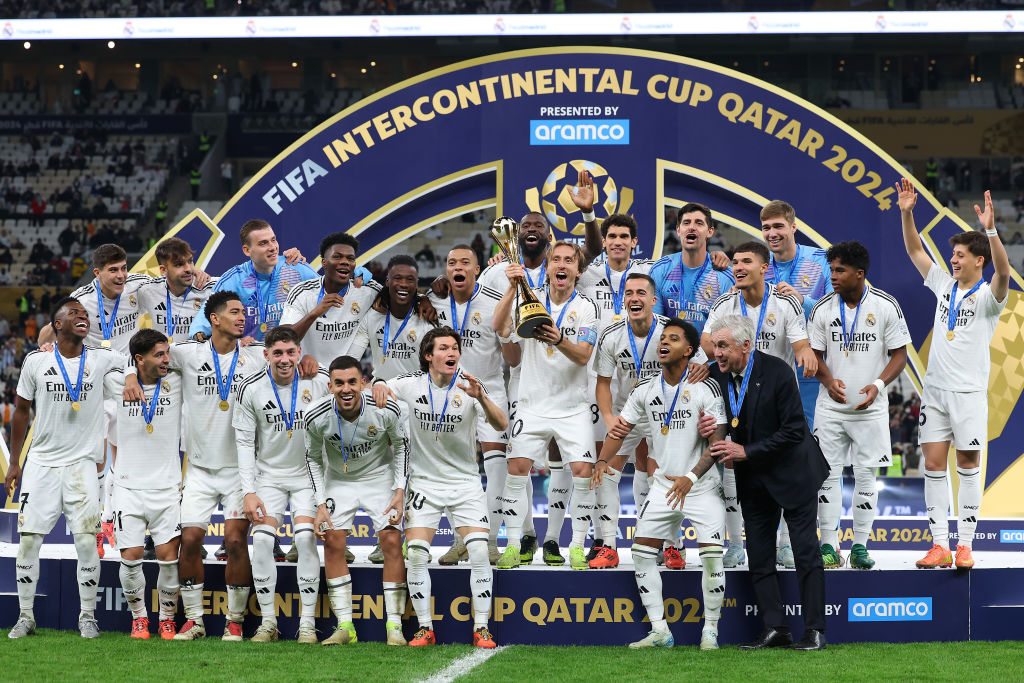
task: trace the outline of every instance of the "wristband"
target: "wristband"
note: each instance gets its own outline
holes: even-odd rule
[[[884,393],[885,385],[886,387],[885,383],[881,378],[874,380],[873,384],[877,387],[879,393]]]
[[[496,336],[500,342],[504,344],[510,343],[512,340],[512,334],[507,337],[502,337],[500,334]]]
[[[560,336],[559,341],[555,342],[554,346],[559,346],[562,342],[564,339],[564,331],[560,331]]]
[[[994,228],[990,228],[992,229],[986,229],[985,231],[986,235],[990,238],[994,237],[998,237],[998,231]]]
[[[582,217],[585,222],[592,222],[596,220],[596,213],[592,210],[588,212],[582,212]]]
[[[699,478],[694,472],[690,471],[691,472],[687,472],[684,476],[690,480],[693,484],[697,483]]]
[[[599,463],[603,463],[601,462],[608,464],[609,462],[608,460],[602,459],[598,459],[597,462]]]

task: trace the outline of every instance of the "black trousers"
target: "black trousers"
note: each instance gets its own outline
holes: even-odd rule
[[[786,625],[785,612],[781,596],[776,567],[776,534],[780,519],[783,514],[788,525],[794,556],[805,628],[825,630],[825,607],[824,570],[817,533],[817,491],[812,491],[805,501],[796,506],[783,508],[772,497],[768,490],[754,481],[747,484],[739,493],[745,527],[750,576],[765,626],[778,628]]]

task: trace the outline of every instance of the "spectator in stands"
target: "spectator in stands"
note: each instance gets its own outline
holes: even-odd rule
[[[480,233],[476,233],[470,245],[477,258],[477,263],[486,265],[488,258],[485,251],[486,247],[482,237]]]
[[[12,282],[10,274],[7,268],[0,268],[0,286],[6,287],[7,286],[11,286]]]
[[[40,237],[33,246],[29,256],[28,262],[33,264],[48,263],[53,257],[53,252],[44,244]]]
[[[94,216],[99,217],[104,217],[108,215],[109,211],[106,205],[102,199],[97,199],[96,203],[93,205],[92,212]]]
[[[5,229],[0,230],[0,247],[7,248],[11,248],[11,242],[9,232]]]
[[[80,254],[72,260],[70,271],[72,282],[77,282],[84,274],[87,268],[86,262]]]
[[[1024,190],[1018,194],[1018,196],[1013,202],[1013,206],[1017,213],[1015,220],[1017,222],[1021,222],[1022,218],[1024,218]]]
[[[78,238],[75,232],[69,225],[58,235],[58,243],[61,248],[61,253],[65,256],[70,256],[72,246],[77,242]]]
[[[10,266],[13,262],[13,256],[10,251],[9,247],[0,247],[0,264]]]
[[[4,338],[9,336],[11,331],[9,323],[6,318],[7,317],[0,316],[0,338]]]
[[[29,209],[32,215],[31,223],[33,226],[42,227],[43,223],[43,215],[46,211],[47,203],[45,199],[38,193],[32,198]]]
[[[415,258],[421,265],[431,268],[436,267],[436,256],[428,244],[423,247],[420,251],[416,253]]]
[[[26,289],[22,296],[18,300],[17,304],[19,315],[19,325],[24,325],[25,322],[32,313],[35,307],[35,299],[31,289]]]
[[[888,396],[889,404],[891,406],[901,406],[904,399],[898,388],[894,382]]]

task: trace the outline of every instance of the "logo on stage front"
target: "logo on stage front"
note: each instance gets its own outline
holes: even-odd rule
[[[878,598],[848,598],[848,605],[849,622],[886,621],[932,621],[932,597]]]
[[[1024,529],[1002,529],[1000,532],[1000,543],[1024,544]]]

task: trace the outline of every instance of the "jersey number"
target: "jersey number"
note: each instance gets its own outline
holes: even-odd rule
[[[29,498],[29,493],[24,492],[22,493],[21,504],[19,509],[19,513],[23,513]]]
[[[406,504],[406,509],[411,509],[421,510],[426,500],[422,494],[410,491],[409,499]]]
[[[517,437],[521,432],[523,428],[524,424],[522,419],[517,419],[513,424],[510,433],[513,438]]]

